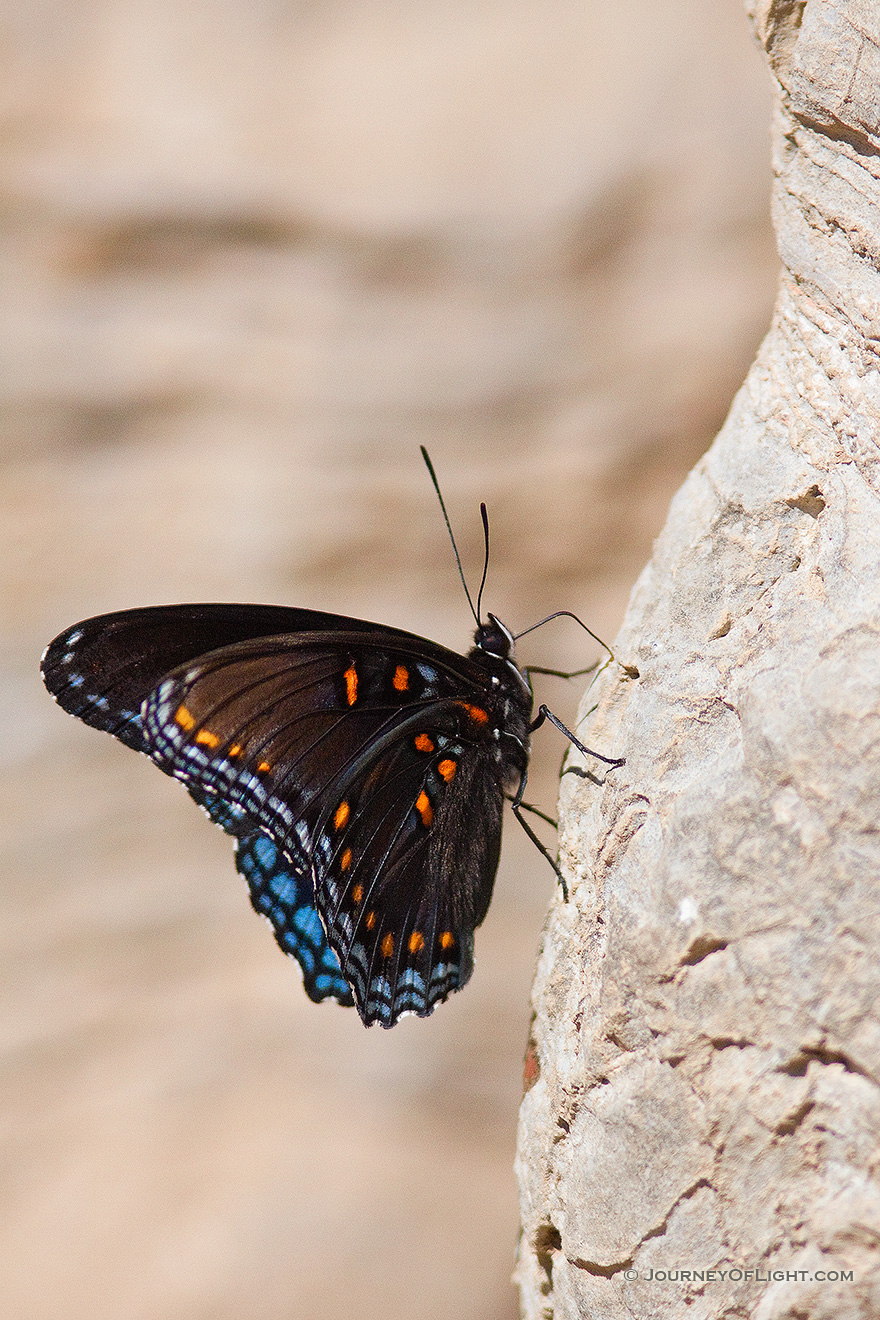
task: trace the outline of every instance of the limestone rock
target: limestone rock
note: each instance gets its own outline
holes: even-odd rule
[[[777,81],[775,222],[784,269],[772,327],[717,440],[676,497],[652,558],[634,591],[615,655],[581,710],[588,744],[626,757],[626,766],[608,775],[565,773],[562,792],[562,855],[572,896],[550,912],[534,991],[533,1086],[522,1105],[518,1159],[524,1225],[518,1272],[525,1316],[835,1318],[880,1315],[880,957],[880,370],[880,8],[866,0],[777,1],[752,5],[752,17]]]

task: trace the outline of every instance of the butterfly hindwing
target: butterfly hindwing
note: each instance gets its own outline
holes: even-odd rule
[[[473,932],[488,908],[496,868],[503,796],[499,776],[487,773],[485,745],[467,739],[468,720],[451,704],[406,722],[394,744],[340,783],[319,824],[314,852],[317,900],[329,938],[354,993],[363,1021],[391,1026],[403,1012],[425,1016],[470,978],[473,964]],[[486,828],[466,829],[462,811],[475,815]]]

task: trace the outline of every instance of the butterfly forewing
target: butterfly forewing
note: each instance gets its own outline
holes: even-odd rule
[[[394,739],[408,708],[432,706],[443,688],[453,691],[462,686],[432,667],[430,686],[405,663],[405,658],[385,647],[369,647],[361,637],[346,646],[346,635],[334,639],[318,634],[258,639],[218,650],[166,676],[144,702],[143,718],[149,753],[162,769],[180,779],[202,800],[205,794],[218,795],[246,811],[250,821],[286,839],[294,831],[301,845],[311,848],[314,812],[334,779],[350,771],[369,749],[376,755],[384,743]],[[393,688],[405,672],[408,677],[408,692]]]
[[[219,603],[149,607],[96,616],[65,630],[46,649],[40,666],[44,682],[62,708],[90,725],[110,733],[136,750],[148,751],[142,732],[140,713],[143,700],[170,671],[206,653],[248,639],[308,630],[344,626],[381,631],[381,626],[323,613],[277,606]]]

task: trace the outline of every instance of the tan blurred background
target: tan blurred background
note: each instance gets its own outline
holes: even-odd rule
[[[126,606],[194,599],[272,600],[377,618],[464,649],[473,628],[417,445],[431,449],[473,582],[480,572],[479,500],[489,503],[494,545],[486,605],[518,629],[556,608],[574,608],[611,639],[671,495],[719,425],[767,324],[777,272],[769,223],[768,83],[738,0],[430,0],[194,0],[10,0],[3,8],[2,575],[3,944],[2,1081],[4,1142],[0,1314],[22,1320],[512,1319],[517,1206],[512,1166],[531,973],[554,877],[512,823],[471,986],[429,1019],[365,1032],[353,1011],[310,1004],[234,873],[231,842],[203,818],[179,787],[121,746],[61,715],[40,687],[36,660],[49,637],[82,616]],[[573,626],[557,623],[524,641],[520,658],[554,666],[589,662],[596,654]],[[562,739],[541,731],[532,796],[552,810]],[[572,719],[580,689],[549,679],[541,695]]]

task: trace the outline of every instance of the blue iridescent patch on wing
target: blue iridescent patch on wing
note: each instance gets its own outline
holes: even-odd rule
[[[248,883],[253,907],[270,921],[278,943],[284,952],[296,958],[302,969],[306,993],[315,1003],[332,997],[346,1007],[354,1004],[351,990],[341,971],[338,959],[328,942],[315,905],[313,884],[308,866],[290,861],[274,841],[266,833],[256,832],[236,841],[236,866]]]

